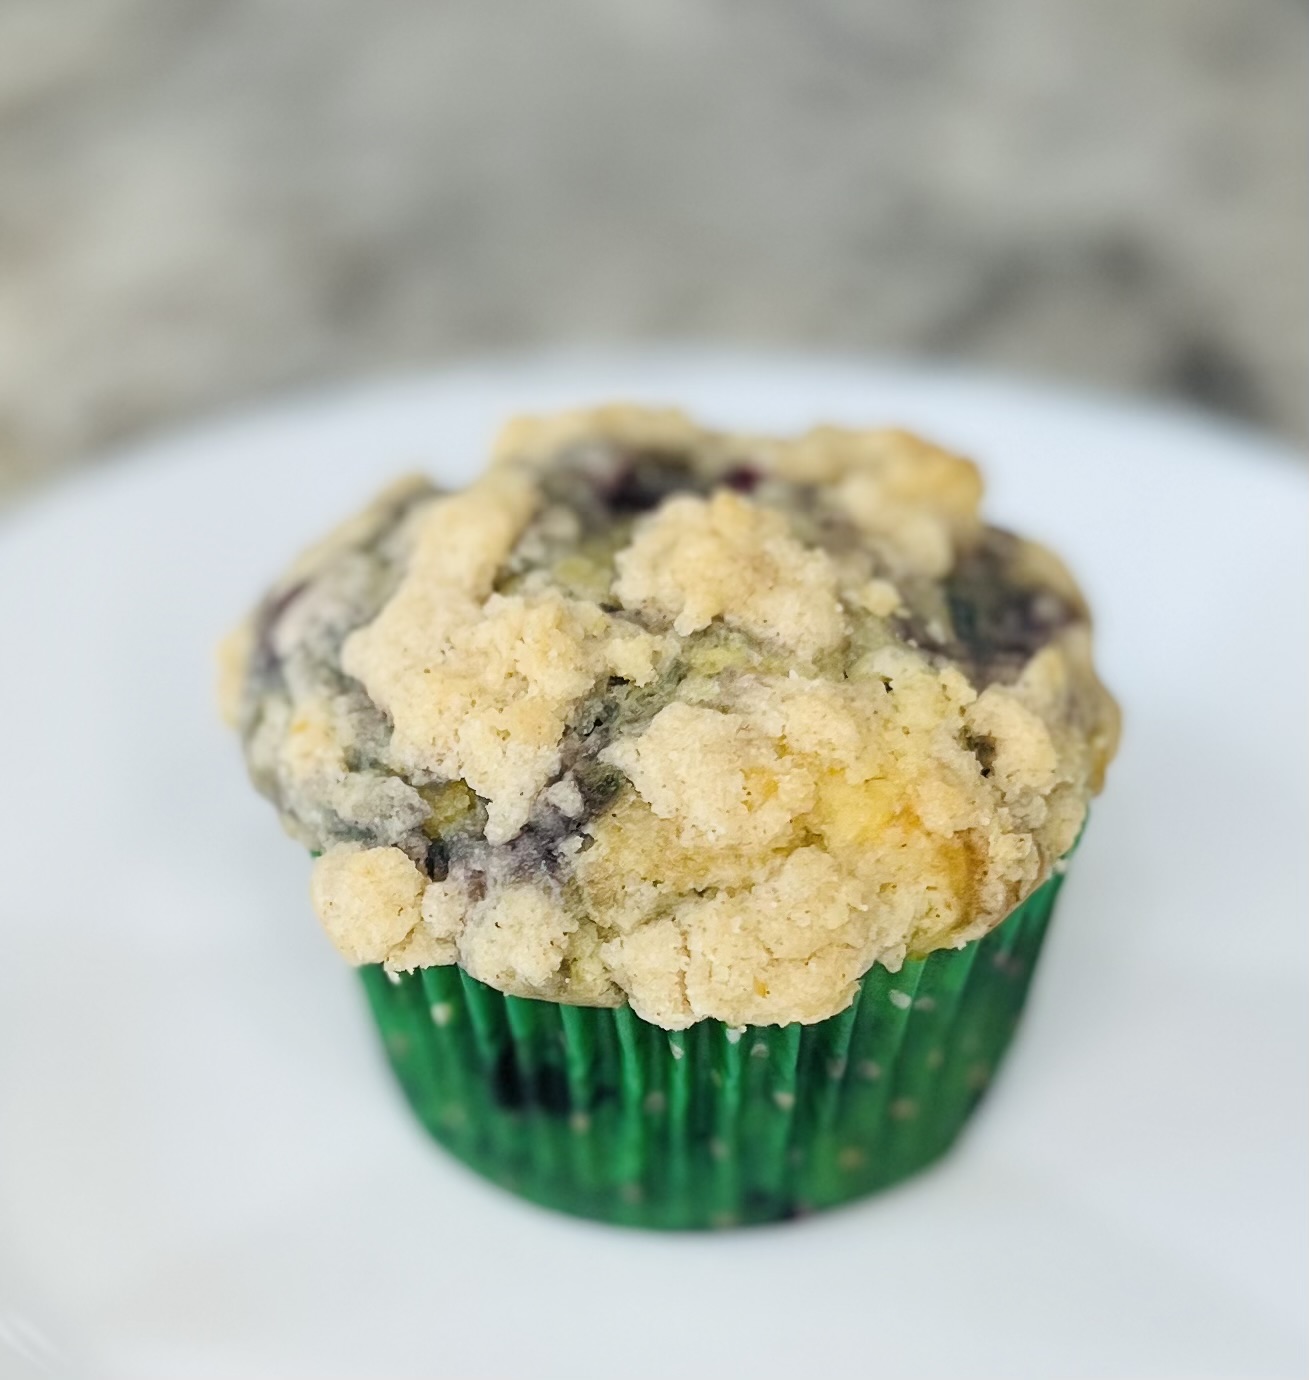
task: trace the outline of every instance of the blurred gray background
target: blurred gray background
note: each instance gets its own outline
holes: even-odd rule
[[[0,491],[13,490],[102,448],[232,405],[288,390],[506,349],[675,339],[942,358],[1198,402],[1305,440],[1307,341],[1306,8],[1301,0],[561,0],[538,4],[467,0],[0,0]]]

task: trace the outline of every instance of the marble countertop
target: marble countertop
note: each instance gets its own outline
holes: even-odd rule
[[[1304,6],[1291,0],[1196,5],[1193,0],[931,0],[705,3],[701,0],[557,0],[549,6],[482,0],[318,0],[314,5],[177,5],[174,0],[8,0],[0,9],[0,492],[140,435],[276,392],[509,349],[675,339],[936,357],[1194,401],[1306,440],[1304,381],[1309,363]]]

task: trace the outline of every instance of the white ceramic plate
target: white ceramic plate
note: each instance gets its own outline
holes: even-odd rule
[[[164,441],[0,517],[0,1374],[112,1377],[613,1377],[839,1376],[1046,1377],[1302,1375],[1306,1365],[1306,1104],[1305,475],[1284,450],[1212,421],[957,376],[871,369],[850,362],[686,355],[496,365],[307,401]],[[791,429],[818,419],[909,424],[977,456],[989,475],[993,518],[1046,538],[1066,554],[1099,611],[1101,665],[1127,712],[1124,746],[1071,877],[1019,1046],[966,1142],[942,1168],[882,1198],[800,1224],[708,1237],[649,1236],[562,1219],[488,1188],[426,1141],[388,1080],[355,981],[320,937],[306,901],[307,862],[249,787],[211,703],[211,646],[294,549],[406,466],[465,479],[505,413],[617,396],[676,401],[720,423]]]

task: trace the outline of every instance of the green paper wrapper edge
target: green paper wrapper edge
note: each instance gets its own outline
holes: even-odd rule
[[[414,1112],[433,1138],[477,1173],[536,1203],[568,1213],[633,1226],[669,1229],[716,1228],[781,1220],[845,1203],[892,1185],[928,1166],[950,1148],[993,1079],[1013,1036],[1063,877],[1062,861],[1055,874],[988,935],[964,947],[905,962],[895,974],[877,964],[865,975],[850,1008],[817,1024],[734,1028],[712,1020],[671,1032],[643,1021],[626,1008],[583,1008],[503,995],[451,965],[396,975],[372,965],[359,970],[392,1068]]]

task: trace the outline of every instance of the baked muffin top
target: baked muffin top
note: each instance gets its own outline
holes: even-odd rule
[[[675,411],[610,407],[510,423],[483,478],[453,494],[417,477],[401,481],[294,564],[224,647],[224,699],[257,787],[274,802],[288,831],[316,854],[311,897],[329,935],[347,960],[403,970],[452,962],[501,991],[580,1005],[621,1005],[668,1029],[711,1017],[736,1025],[818,1021],[846,1007],[864,971],[981,937],[1042,883],[1074,841],[1117,741],[1117,709],[1092,669],[1087,608],[1066,569],[1045,549],[979,521],[980,477],[972,464],[904,432],[821,429],[779,440],[705,430]]]

